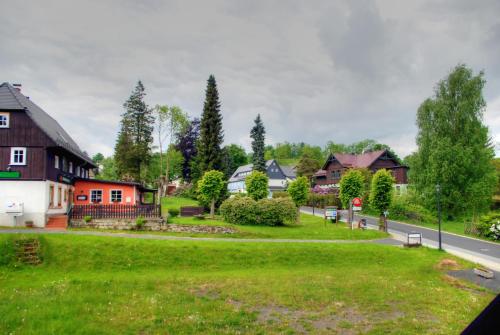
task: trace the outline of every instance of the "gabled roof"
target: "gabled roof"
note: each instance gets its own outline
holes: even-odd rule
[[[95,166],[90,157],[84,153],[66,131],[60,126],[58,122],[29,99],[26,97],[18,90],[8,83],[5,82],[0,85],[0,110],[24,110],[26,113],[33,121],[48,137],[54,141],[56,145],[65,149],[95,167]]]
[[[296,177],[295,168],[290,166],[281,166],[273,159],[266,161],[266,168],[269,168],[273,162],[276,162],[276,164],[282,171],[285,176],[291,179],[297,178]],[[249,172],[253,171],[253,164],[247,164],[237,168],[235,172],[234,172],[229,180],[229,182],[244,180],[246,176],[237,177],[240,173]]]
[[[349,154],[337,153],[331,154],[322,168],[324,170],[326,170],[326,167],[333,157],[343,166],[347,168],[368,168],[382,155],[388,151],[386,150],[376,150],[378,151],[367,152],[359,155],[353,154]]]

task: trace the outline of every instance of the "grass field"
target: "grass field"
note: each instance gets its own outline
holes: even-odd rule
[[[161,241],[105,237],[45,235],[42,239],[44,263],[38,266],[17,266],[9,257],[13,237],[4,235],[0,237],[0,334],[298,334],[308,332],[315,334],[457,334],[487,305],[494,296],[491,292],[451,279],[435,265],[448,254],[428,249],[402,249],[396,247],[368,244],[295,244]],[[458,261],[463,266],[470,266],[467,262]]]

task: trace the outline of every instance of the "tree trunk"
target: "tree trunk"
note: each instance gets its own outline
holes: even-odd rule
[[[300,207],[297,207],[297,218],[296,220],[297,224],[300,224]]]
[[[380,215],[379,220],[379,229],[380,231],[384,231],[385,229],[384,219],[384,215]]]
[[[215,200],[212,200],[211,202],[210,211],[210,215],[212,219],[215,217]]]

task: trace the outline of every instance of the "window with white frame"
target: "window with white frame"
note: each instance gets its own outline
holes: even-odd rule
[[[9,113],[0,113],[0,128],[7,128],[9,127],[9,123],[10,115]]]
[[[90,201],[93,203],[101,203],[102,201],[102,190],[91,190],[90,195]]]
[[[26,165],[26,160],[27,162],[26,155],[26,148],[22,147],[15,147],[11,148],[11,154],[10,165]]]
[[[73,174],[73,162],[70,161],[69,164],[69,173]]]
[[[76,168],[76,174],[75,172],[76,176],[80,176],[80,168],[78,165]]]
[[[54,157],[54,167],[57,169],[59,169],[59,157],[60,156],[56,155]]]
[[[111,190],[110,192],[110,196],[111,202],[115,203],[116,202],[122,202],[122,190]]]

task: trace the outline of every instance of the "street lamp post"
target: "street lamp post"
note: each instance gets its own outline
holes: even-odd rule
[[[439,239],[438,237],[439,243],[439,250],[442,250],[442,246],[441,227],[441,208],[440,197],[441,189],[440,184],[437,184],[436,187],[437,202],[438,220],[438,229]]]

